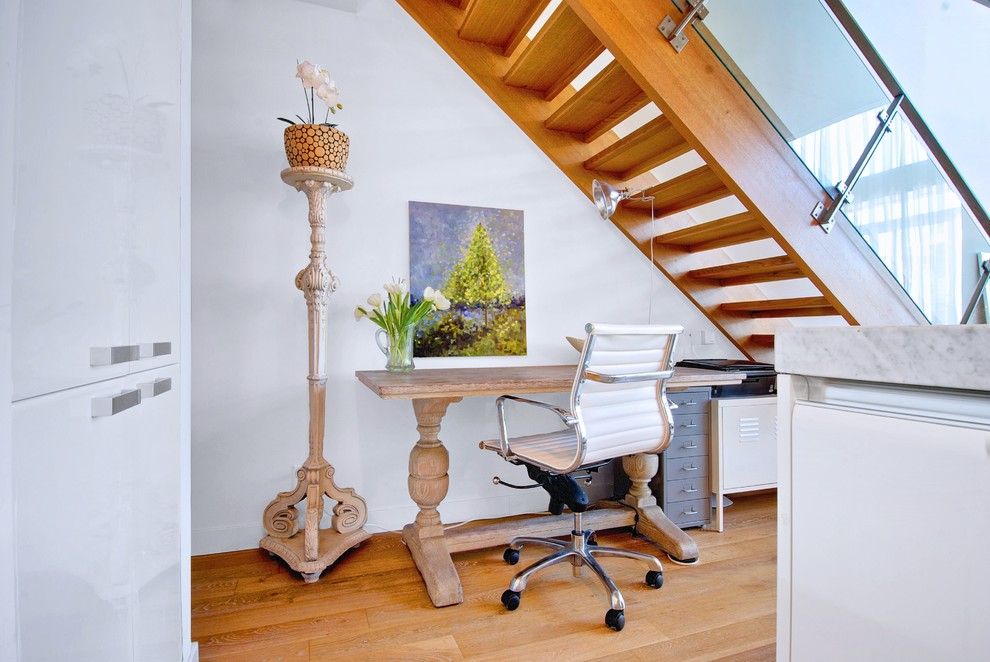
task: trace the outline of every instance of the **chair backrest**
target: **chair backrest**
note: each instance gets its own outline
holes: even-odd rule
[[[660,452],[669,444],[672,433],[672,416],[666,396],[666,381],[673,373],[673,355],[678,336],[684,328],[676,325],[621,325],[587,324],[587,335],[571,394],[571,411],[578,420],[577,429],[582,448],[577,462],[580,466],[630,454],[645,452]]]

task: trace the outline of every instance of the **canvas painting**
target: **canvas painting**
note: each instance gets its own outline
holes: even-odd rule
[[[419,202],[409,202],[410,288],[414,304],[421,296],[426,286],[441,290],[451,302],[450,310],[439,311],[422,322],[415,334],[414,355],[419,357],[526,355],[526,343],[523,212],[515,210]]]

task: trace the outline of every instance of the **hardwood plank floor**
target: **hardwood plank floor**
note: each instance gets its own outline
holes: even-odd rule
[[[521,564],[512,569],[501,560],[502,547],[455,554],[455,563],[463,582],[465,603],[452,607],[434,609],[398,533],[376,535],[340,560],[318,583],[307,585],[287,567],[258,549],[193,558],[192,567],[193,639],[199,642],[201,659],[245,662],[287,660],[491,660],[565,657],[570,660],[744,660],[748,662],[775,659],[776,496],[772,494],[739,497],[726,512],[726,533],[692,530],[701,550],[701,564],[684,568],[665,561],[665,585],[657,591],[644,586],[645,568],[636,562],[610,558],[602,561],[621,589],[627,603],[625,630],[616,634],[602,624],[608,601],[597,580],[585,570],[581,578],[573,578],[569,564],[550,568],[530,584],[517,611],[505,612],[498,599],[515,570],[545,553],[543,549],[524,550]],[[654,545],[625,531],[609,531],[599,534],[601,544],[657,553]]]

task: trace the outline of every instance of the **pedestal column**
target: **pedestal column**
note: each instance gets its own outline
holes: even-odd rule
[[[324,457],[326,382],[325,360],[327,299],[337,286],[337,279],[325,264],[326,200],[331,194],[352,188],[353,183],[345,173],[314,167],[295,167],[281,171],[282,181],[306,193],[309,206],[309,223],[311,230],[309,263],[296,275],[295,284],[305,295],[308,318],[309,366],[308,376],[309,410],[308,457],[296,474],[297,484],[294,489],[278,494],[264,510],[263,523],[268,535],[260,541],[260,546],[283,559],[293,569],[300,572],[306,582],[316,581],[322,572],[346,551],[369,536],[362,528],[368,518],[365,501],[351,488],[338,488],[334,481],[334,468]],[[335,501],[330,529],[320,529],[324,509],[324,496]],[[297,504],[306,500],[304,529],[299,532]]]

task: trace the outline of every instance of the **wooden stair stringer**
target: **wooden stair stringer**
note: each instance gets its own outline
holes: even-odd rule
[[[667,12],[679,18],[674,6],[649,0],[565,0],[687,141],[747,209],[757,214],[769,234],[849,324],[925,324],[917,309],[903,296],[898,285],[861,247],[861,239],[841,229],[826,236],[812,220],[809,214],[816,203],[827,199],[822,188],[700,37],[693,40],[678,54],[661,36],[656,27]]]
[[[546,128],[545,121],[574,95],[575,90],[569,86],[549,101],[529,90],[504,84],[502,80],[511,65],[510,59],[483,44],[459,39],[457,33],[461,11],[448,3],[429,0],[397,0],[405,10],[461,68],[516,124],[579,189],[590,200],[592,182],[596,174],[585,169],[583,163],[619,139],[612,130],[587,143],[582,136]],[[654,247],[655,265],[742,353],[754,358],[767,357],[767,348],[750,344],[746,339],[755,331],[751,321],[735,316],[721,314],[718,308],[717,287],[701,284],[687,277],[688,266],[681,268],[664,260],[667,250]],[[652,240],[649,210],[620,208],[612,218],[613,223],[649,260]],[[635,185],[648,188],[659,183],[651,173],[645,173],[636,178]],[[526,48],[525,39],[516,52]]]

